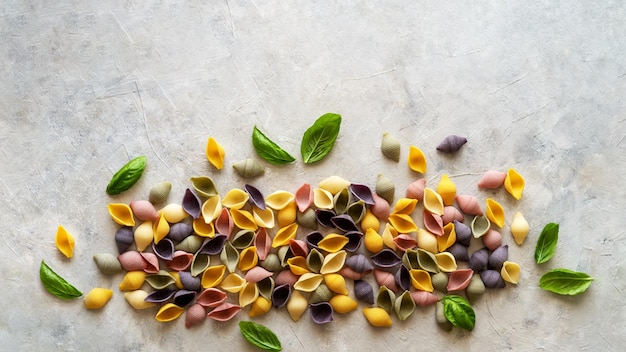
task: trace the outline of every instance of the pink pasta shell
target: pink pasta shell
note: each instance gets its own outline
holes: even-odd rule
[[[450,273],[449,276],[447,287],[446,286],[447,291],[459,291],[465,289],[469,284],[474,272],[472,269],[459,269]]]
[[[416,305],[422,307],[428,306],[436,303],[439,301],[439,297],[433,293],[431,292],[417,290],[415,291],[411,291],[410,294]]]
[[[503,239],[501,233],[493,229],[490,229],[486,234],[481,237],[483,243],[489,250],[494,251],[494,250],[502,245],[502,241]]]
[[[371,212],[380,220],[386,221],[390,214],[390,206],[388,202],[383,198],[379,196],[375,193],[373,193],[373,198],[375,203],[370,208]]]
[[[344,277],[344,278],[352,280],[360,280],[371,273],[372,271],[373,270],[369,270],[362,272],[357,272],[350,268],[351,267],[344,266],[338,273]]]
[[[456,207],[452,206],[445,206],[444,209],[444,213],[441,217],[443,222],[443,225],[445,225],[452,222],[456,220],[457,221],[461,222],[465,219],[463,215]]]
[[[117,258],[121,265],[124,270],[129,271],[143,271],[148,265],[139,252],[135,251],[127,251],[117,256]]]
[[[457,195],[455,199],[459,207],[463,213],[470,215],[481,215],[484,213],[481,209],[477,199],[473,196],[467,195]]]
[[[141,220],[147,221],[145,220],[153,221],[158,220],[159,216],[157,211],[152,203],[146,200],[135,200],[131,201],[129,205],[135,217]]]
[[[416,239],[407,234],[400,234],[394,238],[393,241],[396,246],[400,251],[405,252],[406,250],[415,248],[417,246],[417,242]]]
[[[305,257],[308,255],[309,249],[306,242],[307,241],[292,239],[290,240],[289,241],[289,247],[291,251],[294,256],[300,256]]]
[[[443,227],[443,221],[442,217],[436,214],[431,213],[425,209],[423,213],[423,218],[424,226],[428,231],[438,236],[442,236],[444,234]]]
[[[376,269],[373,271],[375,279],[379,286],[385,286],[389,289],[395,292],[398,292],[398,288],[395,281],[395,276],[389,272]]]
[[[175,251],[172,259],[166,262],[166,266],[170,269],[177,271],[182,271],[187,270],[190,266],[193,258],[193,254],[182,251]]]
[[[219,306],[225,301],[227,297],[226,293],[216,288],[209,288],[204,290],[198,295],[196,299],[196,303],[204,307],[209,307],[213,308]]]
[[[276,277],[275,278],[275,285],[278,286],[286,284],[293,286],[298,280],[299,276],[296,275],[291,272],[291,270],[287,269],[278,273]]]
[[[223,208],[219,216],[215,221],[215,229],[217,234],[221,234],[226,235],[227,240],[231,235],[234,227],[234,223],[230,213],[227,208]]]
[[[257,249],[257,255],[260,261],[265,260],[271,249],[272,240],[269,236],[265,228],[260,227],[254,237],[254,245]]]
[[[242,308],[238,305],[233,304],[231,303],[225,302],[220,305],[207,314],[207,317],[217,321],[224,322],[229,320],[233,318]]]
[[[194,325],[196,325],[202,322],[206,319],[207,315],[206,308],[201,305],[196,303],[188,308],[186,311],[185,320],[185,326],[188,328]]]
[[[153,253],[145,253],[143,252],[139,254],[144,258],[142,259],[146,262],[146,266],[144,269],[145,273],[155,274],[159,272],[159,258]]]
[[[421,178],[409,184],[406,191],[406,198],[416,199],[421,202],[422,200],[423,202],[424,191],[426,183],[426,179],[425,178]]]
[[[499,171],[494,170],[490,170],[485,172],[480,179],[477,184],[478,188],[483,188],[494,189],[499,187],[503,185],[506,177],[506,173]]]
[[[310,184],[306,183],[299,187],[295,194],[295,199],[299,212],[303,212],[311,206],[313,202],[313,190]]]
[[[253,282],[255,283],[273,275],[273,273],[261,267],[257,266],[256,266],[247,271],[244,277],[244,279],[249,282]]]

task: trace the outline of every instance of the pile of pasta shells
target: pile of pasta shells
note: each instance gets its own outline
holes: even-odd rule
[[[133,309],[154,309],[156,321],[167,322],[183,316],[187,327],[202,323],[207,318],[225,322],[242,313],[254,317],[269,313],[273,309],[285,309],[295,322],[307,312],[316,324],[332,323],[334,314],[347,314],[360,308],[367,322],[375,326],[392,326],[394,318],[405,321],[416,309],[437,304],[435,319],[445,329],[453,328],[444,316],[440,299],[447,294],[460,294],[473,302],[489,288],[501,288],[519,282],[520,266],[508,258],[508,245],[503,244],[502,230],[505,226],[505,209],[494,199],[488,198],[483,206],[473,195],[459,194],[451,177],[444,173],[435,184],[427,184],[426,178],[418,177],[399,198],[394,184],[387,176],[379,174],[373,187],[332,175],[315,185],[304,184],[295,190],[262,190],[250,184],[221,193],[210,176],[192,177],[180,202],[169,202],[171,183],[163,182],[153,186],[148,200],[109,204],[108,209],[112,219],[120,226],[114,236],[119,254],[101,253],[93,255],[100,272],[109,275],[126,272],[118,287]],[[479,188],[505,188],[512,197],[521,199],[525,180],[515,169],[503,171],[493,170],[485,172],[477,184]],[[516,244],[522,244],[529,230],[529,225],[521,213],[516,213],[509,226]],[[426,159],[420,149],[411,145],[407,165],[418,174],[426,173]],[[383,155],[398,162],[399,144],[389,134],[385,134],[381,143]],[[462,137],[450,136],[437,148],[442,152],[453,153],[467,141]],[[481,249],[468,253],[471,241],[482,241]]]

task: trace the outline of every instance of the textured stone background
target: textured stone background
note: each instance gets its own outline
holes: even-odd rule
[[[226,0],[209,2],[121,1],[82,2],[6,1],[0,8],[0,164],[1,244],[0,339],[5,350],[122,351],[183,350],[253,350],[239,335],[237,324],[208,322],[194,329],[185,329],[183,318],[169,324],[156,323],[153,311],[133,311],[115,288],[122,276],[106,277],[98,272],[90,256],[99,252],[115,252],[113,237],[116,227],[106,211],[106,204],[146,197],[151,184],[169,179],[174,185],[170,200],[180,200],[191,175],[211,175],[223,191],[246,183],[228,167],[218,173],[204,159],[205,140],[212,135],[226,148],[228,165],[245,157],[256,157],[249,138],[255,124],[291,153],[298,156],[300,136],[318,115],[332,111],[344,117],[337,145],[326,160],[316,165],[267,166],[266,175],[253,182],[264,191],[294,190],[304,182],[315,183],[333,174],[373,186],[379,172],[396,181],[397,196],[418,176],[407,168],[405,161],[411,143],[424,150],[430,164],[426,176],[434,186],[443,172],[450,173],[461,192],[502,201],[510,220],[515,211],[522,211],[532,227],[525,245],[516,246],[504,228],[511,259],[522,265],[521,285],[487,293],[475,306],[477,322],[474,332],[439,330],[434,321],[434,308],[420,309],[406,322],[395,321],[392,329],[371,329],[359,311],[336,317],[334,323],[317,327],[306,317],[295,324],[284,309],[255,320],[277,332],[286,350],[389,351],[404,349],[507,350],[619,350],[624,343],[626,274],[624,270],[625,149],[626,38],[626,10],[623,2],[527,1],[484,2],[374,1],[349,2],[315,1],[298,3]],[[87,312],[80,301],[63,302],[43,291],[37,272],[42,259],[85,292],[94,286],[113,287],[116,294],[104,310]],[[563,298],[537,288],[538,277],[554,266],[589,272],[596,280],[585,295]],[[514,167],[526,177],[527,186],[522,201],[515,201],[502,190],[487,193],[474,186],[483,171]],[[103,192],[113,173],[131,157],[146,154],[149,164],[140,182],[130,191],[114,198]],[[533,261],[534,243],[546,222],[561,223],[557,255],[548,263],[538,267]],[[54,246],[54,234],[61,223],[77,238],[75,257],[65,261]],[[400,164],[383,159],[379,151],[381,132],[390,131],[404,146]],[[437,153],[434,147],[450,133],[466,135],[470,142],[453,158]]]

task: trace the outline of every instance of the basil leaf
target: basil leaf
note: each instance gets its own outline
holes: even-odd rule
[[[292,162],[296,159],[267,137],[255,126],[254,127],[252,137],[252,142],[256,152],[260,156],[267,161],[274,164],[287,164]]]
[[[146,156],[140,156],[131,160],[118,171],[114,175],[108,185],[106,191],[110,195],[115,195],[127,190],[137,182],[141,176],[145,168],[146,162]]]
[[[586,291],[594,279],[587,274],[582,272],[576,272],[568,269],[558,268],[559,269],[554,269],[546,273],[540,278],[539,285],[542,289],[561,295],[577,295]]]
[[[77,298],[82,296],[82,292],[78,290],[55,272],[42,260],[40,267],[40,279],[43,285],[47,291],[59,298],[67,300]]]
[[[341,115],[331,113],[327,113],[318,118],[304,133],[301,144],[301,154],[305,163],[314,163],[321,160],[330,152],[334,145],[340,129],[341,120]]]
[[[268,328],[260,324],[249,321],[240,321],[239,323],[240,331],[246,340],[255,346],[267,351],[281,351],[282,347],[278,337]]]
[[[447,295],[442,298],[444,306],[444,314],[447,320],[454,326],[470,331],[475,327],[475,314],[471,306],[464,297],[456,295]]]
[[[541,233],[539,237],[537,242],[534,256],[537,264],[545,263],[553,256],[555,252],[558,239],[559,224],[553,223],[548,223],[544,228]]]

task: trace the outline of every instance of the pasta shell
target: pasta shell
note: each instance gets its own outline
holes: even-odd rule
[[[455,199],[456,193],[456,186],[450,179],[448,175],[444,173],[442,176],[440,181],[437,186],[437,193],[442,197],[444,205],[448,206],[452,205]]]
[[[218,192],[214,182],[210,177],[206,176],[196,176],[190,178],[191,183],[194,190],[199,196],[206,198],[210,198],[218,195]]]
[[[517,212],[515,215],[513,220],[511,224],[511,232],[516,243],[519,245],[523,244],[523,243],[527,236],[529,232],[529,224],[520,212]]]
[[[307,266],[306,260],[307,259],[301,256],[294,256],[296,257],[289,258],[287,261],[289,268],[293,274],[299,276],[310,272]]]
[[[210,265],[210,256],[207,254],[205,254],[198,252],[194,255],[190,268],[190,271],[192,275],[193,276],[197,276],[205,271]]]
[[[368,205],[373,205],[375,201],[374,202],[372,191],[367,185],[355,183],[351,183],[349,186],[350,193],[351,193],[355,200],[360,201]]]
[[[355,297],[359,300],[371,305],[375,304],[374,303],[373,287],[366,281],[362,280],[355,280],[354,283],[354,289]]]
[[[166,303],[160,308],[155,317],[157,321],[162,322],[167,322],[172,321],[178,318],[184,313],[185,309],[176,305],[172,303]]]
[[[131,271],[144,270],[147,266],[147,264],[139,252],[133,251],[129,251],[118,255],[117,259],[125,271]]]
[[[391,213],[389,202],[375,193],[373,193],[373,199],[374,197],[375,204],[369,207],[371,211],[380,221],[386,221]]]
[[[230,212],[227,208],[223,208],[221,211],[219,216],[215,219],[214,224],[215,231],[219,234],[225,235],[227,239],[230,237],[234,228],[234,223],[230,214]]]
[[[249,270],[254,267],[258,264],[258,258],[256,250],[256,247],[252,246],[246,248],[241,251],[240,256],[238,267],[241,271],[245,271]]]
[[[345,279],[342,275],[334,273],[329,274],[324,274],[324,281],[327,287],[333,292],[343,295],[348,295],[348,290],[346,284]]]
[[[204,240],[202,245],[198,251],[198,253],[209,255],[217,255],[221,253],[227,241],[225,235],[219,234],[211,238],[204,239]]]
[[[187,188],[183,197],[181,205],[184,211],[189,214],[192,218],[196,219],[199,218],[202,213],[202,202],[198,195],[195,194],[191,189]]]
[[[260,265],[264,268],[269,271],[275,272],[281,270],[282,266],[279,258],[276,254],[272,253],[269,253],[266,257],[266,259],[260,262]]]
[[[146,302],[145,299],[148,295],[147,291],[140,290],[133,290],[135,291],[124,292],[124,296],[127,302],[135,309],[140,310],[150,308],[156,305],[150,302]]]
[[[398,291],[398,288],[395,282],[395,276],[391,273],[386,271],[375,269],[374,272],[374,277],[376,281],[379,286],[383,286],[393,291]]]
[[[234,224],[240,229],[245,230],[256,231],[258,228],[258,226],[254,219],[253,215],[249,211],[241,209],[231,209],[230,211]]]
[[[133,214],[137,219],[145,221],[148,220],[153,221],[158,219],[159,215],[152,203],[146,200],[135,200],[128,203],[131,209]]]
[[[261,296],[259,296],[252,304],[249,314],[250,317],[255,317],[260,316],[266,313],[271,309],[272,305],[272,303],[267,299]]]
[[[302,213],[298,212],[296,217],[298,225],[300,226],[314,230],[317,229],[318,223],[316,213],[314,209],[313,208],[309,208]]]
[[[114,274],[122,271],[123,268],[118,260],[114,255],[107,253],[103,253],[99,254],[94,254],[93,257],[95,263],[99,270],[104,274]]]
[[[348,188],[345,188],[340,191],[334,195],[334,204],[333,208],[336,214],[341,214],[345,213],[350,203],[351,199],[350,190],[349,192]]]
[[[58,226],[57,232],[55,238],[55,242],[58,249],[62,254],[68,258],[72,258],[75,242],[74,237],[62,226]]]
[[[117,230],[114,237],[116,245],[120,254],[126,252],[132,244],[134,240],[134,235],[132,227],[124,226]]]
[[[440,252],[442,253],[435,254],[435,259],[436,258],[439,269],[440,270],[444,272],[452,272],[457,270],[457,265],[456,261],[454,257],[451,253],[447,252]]]
[[[244,249],[252,244],[255,236],[255,232],[254,231],[246,230],[240,230],[236,234],[231,241],[231,243],[235,248],[240,249]]]
[[[463,221],[464,217],[462,213],[456,208],[452,206],[445,206],[444,209],[444,213],[441,217],[444,225],[450,223],[451,223],[456,220],[457,221]]]
[[[162,212],[158,220],[153,223],[153,231],[154,237],[153,239],[154,243],[158,243],[161,239],[165,238],[170,231],[170,226]]]
[[[424,270],[428,272],[435,273],[439,272],[441,269],[439,264],[437,255],[423,249],[419,248],[415,251],[416,257],[418,266],[419,267],[415,269],[420,269]],[[410,267],[413,268],[413,266]]]
[[[229,190],[221,201],[223,206],[229,209],[240,209],[245,206],[248,201],[250,197],[248,193],[240,189],[235,188],[230,190]]]
[[[415,310],[416,304],[409,291],[404,291],[400,296],[396,298],[394,305],[394,309],[399,319],[402,321],[406,320]]]
[[[291,295],[287,303],[287,310],[289,314],[293,321],[298,321],[301,317],[308,307],[308,302],[306,298],[298,291],[294,291]]]
[[[455,228],[453,223],[449,223],[443,227],[443,235],[437,237],[438,247],[439,251],[442,252],[452,246],[456,241],[456,233]]]
[[[338,176],[331,176],[323,180],[319,184],[319,188],[323,189],[333,194],[338,193],[341,189],[349,187],[350,182]]]
[[[411,215],[393,213],[389,215],[388,222],[400,233],[406,234],[408,233],[415,232],[419,229],[410,216]]]
[[[317,244],[318,248],[327,252],[332,253],[340,251],[349,241],[345,236],[337,234],[332,233],[327,235]]]
[[[109,289],[101,288],[93,288],[88,294],[84,296],[84,304],[86,309],[99,309],[106,305],[113,295],[113,291]]]
[[[459,207],[462,212],[468,215],[482,215],[483,213],[481,209],[477,199],[470,195],[456,195],[455,199]]]
[[[425,210],[423,213],[423,217],[424,227],[430,232],[440,237],[443,235],[443,220],[441,216],[431,213]]]
[[[320,273],[324,275],[338,272],[344,266],[347,256],[347,252],[342,250],[341,251],[330,253],[324,258],[323,263],[320,269]]]
[[[469,262],[469,256],[467,247],[457,242],[448,248],[447,247],[447,251],[451,253],[459,263],[459,261]]]
[[[401,258],[393,251],[389,249],[384,249],[379,252],[375,254],[370,258],[373,265],[382,268],[391,268],[396,266],[401,263]]]
[[[201,218],[195,219],[193,221],[193,230],[195,234],[201,237],[210,238],[214,238],[215,234],[214,222],[206,223],[203,217],[199,217]]]
[[[362,220],[365,215],[367,210],[364,202],[362,201],[358,201],[349,205],[346,211],[346,213],[352,220],[355,224],[357,224]],[[359,229],[355,227],[355,231]]]
[[[288,266],[288,259],[292,258],[294,256],[289,247],[290,246],[281,246],[278,250],[278,257],[280,260],[281,266],[284,267]]]
[[[161,290],[175,283],[175,278],[168,272],[164,270],[160,270],[159,273],[146,275],[145,280],[150,286],[156,290]]]
[[[410,169],[414,171],[422,174],[426,173],[427,165],[426,159],[424,153],[418,148],[414,146],[410,146],[408,160],[408,165]]]
[[[513,168],[509,168],[504,182],[504,186],[508,193],[509,193],[517,200],[521,199],[525,184],[524,178],[515,170]]]
[[[175,246],[176,251],[177,250],[181,250],[186,252],[193,253],[197,251],[202,245],[203,241],[203,238],[199,236],[193,235],[187,237],[182,241]]]
[[[287,284],[276,286],[272,294],[272,298],[271,300],[274,307],[280,308],[286,305],[290,298],[292,293],[291,285]]]
[[[410,249],[406,251],[405,252],[402,257],[402,261],[403,265],[407,267],[409,269],[420,269],[418,258],[417,250]]]
[[[216,321],[224,322],[232,319],[235,315],[241,311],[241,307],[231,303],[225,302],[215,308],[207,314],[207,317],[212,319]]]
[[[441,272],[431,275],[431,281],[433,285],[433,288],[438,291],[443,293],[447,293],[447,286],[449,281],[449,277],[447,273]]]
[[[334,296],[329,300],[329,304],[332,306],[334,311],[338,313],[343,314],[353,311],[357,309],[358,305],[357,301],[347,295],[338,294]]]
[[[450,272],[448,284],[446,288],[448,292],[453,291],[458,291],[463,290],[467,288],[474,273],[472,269],[461,269]]]
[[[358,273],[371,272],[374,268],[368,259],[368,258],[361,254],[356,254],[349,257],[345,260],[345,265],[353,270]]]
[[[432,283],[430,274],[426,271],[418,269],[412,269],[409,271],[412,281],[413,287],[419,290],[430,292],[433,292],[434,290]]]
[[[487,269],[489,253],[486,248],[481,248],[473,253],[470,257],[469,265],[471,269],[475,272],[480,272]]]
[[[488,261],[488,269],[500,270],[503,266],[504,262],[508,260],[508,245],[504,245],[497,248],[489,254]]]
[[[173,297],[173,303],[177,305],[177,306],[184,307],[188,305],[194,301],[197,294],[195,291],[181,289],[177,291],[176,291]]]
[[[124,226],[134,226],[135,222],[131,208],[127,204],[119,203],[110,203],[107,208],[110,215],[113,220],[117,223]]]
[[[506,177],[506,173],[499,171],[493,170],[489,170],[482,175],[477,184],[478,188],[496,189],[503,185]]]
[[[276,248],[288,245],[290,240],[294,239],[296,237],[298,226],[295,222],[292,224],[287,226],[279,229],[274,238],[272,242],[272,248]]]
[[[490,229],[490,223],[489,218],[483,215],[479,215],[474,217],[471,224],[471,230],[474,237],[475,238],[479,238],[486,234],[489,229]]]
[[[490,221],[495,224],[501,228],[504,226],[505,220],[505,214],[504,209],[501,204],[489,197],[486,201],[486,214]]]
[[[230,273],[222,280],[219,287],[228,292],[233,293],[238,293],[246,282],[242,277],[235,273]]]
[[[239,262],[239,253],[235,247],[229,242],[226,242],[220,254],[220,259],[222,263],[226,266],[227,270],[231,273],[235,271]]]
[[[219,285],[223,280],[226,269],[225,265],[219,265],[215,266],[211,266],[204,270],[202,275],[201,282],[202,287],[206,289],[215,287]]]
[[[206,148],[206,156],[208,160],[216,169],[221,170],[224,165],[224,161],[225,153],[223,147],[211,136],[208,140]]]
[[[405,252],[406,250],[415,248],[417,246],[417,242],[414,238],[409,235],[405,234],[400,234],[393,239],[393,240],[398,250],[402,251],[400,252]]]
[[[272,296],[275,286],[275,282],[272,276],[269,276],[257,282],[257,288],[258,286],[260,296],[261,296],[269,300],[271,300]]]
[[[158,273],[159,271],[159,262],[158,258],[155,254],[146,252],[141,252],[143,253],[139,253],[143,259],[147,266],[143,269],[147,273]]]
[[[175,223],[170,226],[170,231],[167,236],[170,239],[175,242],[179,242],[181,241],[193,233],[193,227],[184,221],[179,223]]]
[[[284,208],[288,204],[293,201],[295,197],[292,193],[285,191],[276,191],[269,195],[265,199],[265,204],[271,208],[275,210],[280,210]]]
[[[480,276],[486,288],[503,288],[506,286],[504,280],[503,280],[499,271],[493,270],[488,269],[480,272]]]
[[[335,294],[323,283],[321,283],[311,294],[309,298],[309,304],[313,304],[321,302],[326,302]]]
[[[244,185],[244,190],[248,193],[249,197],[249,201],[255,206],[262,210],[266,210],[266,206],[265,201],[263,195],[258,188],[255,187],[249,184]]]
[[[472,303],[476,301],[486,290],[485,286],[480,276],[481,275],[473,275],[471,279],[469,284],[466,289],[466,293],[468,300]]]
[[[380,228],[380,222],[370,209],[366,209],[365,215],[363,217],[360,223],[361,228],[364,233],[368,230],[371,229],[375,231],[373,232],[378,232]]]
[[[152,248],[155,255],[160,259],[167,261],[172,260],[174,255],[174,251],[175,251],[173,242],[166,237],[157,244],[153,243]]]
[[[185,327],[188,328],[192,326],[196,325],[204,321],[207,316],[207,312],[205,307],[201,305],[196,303],[187,309],[185,316]]]
[[[456,221],[452,222],[454,223],[454,228],[456,233],[457,243],[459,243],[467,247],[470,245],[471,237],[472,239],[472,231],[470,227],[459,221],[454,220]]]
[[[411,215],[413,212],[416,206],[418,201],[416,199],[408,198],[400,198],[396,203],[393,210],[392,214],[400,214]]]
[[[432,253],[438,253],[438,247],[437,236],[424,229],[419,228],[417,232],[416,238],[417,238],[418,247]]]
[[[388,133],[389,132],[384,132],[382,138],[381,147],[381,151],[384,156],[392,161],[399,162],[401,145],[399,141]]]
[[[416,290],[418,291],[411,291],[409,295],[412,299],[415,305],[419,306],[420,307],[425,307],[436,303],[439,301],[439,297],[433,293],[432,292],[422,291]]]
[[[243,286],[239,293],[239,306],[243,308],[251,304],[256,301],[259,297],[259,291],[256,283],[250,282],[246,282]]]
[[[313,248],[308,254],[306,258],[306,264],[310,271],[317,273],[321,273],[320,272],[326,260],[324,257],[317,249]],[[330,253],[329,257],[334,254]],[[334,262],[334,258],[332,258]],[[345,256],[344,261],[345,263]]]
[[[400,290],[407,291],[412,287],[410,274],[408,269],[403,264],[394,275],[395,283],[398,289]]]
[[[323,280],[323,276],[321,274],[311,273],[305,273],[300,277],[294,285],[294,289],[299,291],[306,292],[312,292],[321,284]]]
[[[262,261],[265,260],[271,249],[271,239],[264,228],[260,228],[255,235],[253,243],[257,250],[258,259]]]
[[[317,222],[323,226],[326,227],[334,227],[334,225],[332,222],[332,218],[336,215],[333,210],[323,209],[317,209],[315,210]]]
[[[273,273],[268,271],[265,269],[261,267],[257,266],[257,267],[252,268],[245,274],[244,279],[245,280],[249,282],[258,282],[273,275]]]
[[[424,208],[431,213],[441,216],[444,212],[444,206],[442,197],[436,192],[430,188],[426,187],[424,190],[424,198],[423,200]]]
[[[124,276],[122,280],[119,285],[119,289],[122,291],[131,291],[138,290],[142,286],[145,281],[146,273],[142,271],[128,271]]]
[[[508,261],[505,261],[502,266],[501,271],[501,276],[504,281],[514,284],[518,284],[521,270],[520,265],[516,263]]]
[[[187,270],[190,266],[193,259],[193,254],[182,251],[175,251],[173,254],[172,259],[166,262],[167,267],[173,270],[180,271]]]
[[[453,135],[449,135],[435,148],[439,151],[447,153],[453,153],[459,150],[468,140],[464,137]]]
[[[394,311],[395,300],[395,296],[394,292],[390,290],[385,286],[380,286],[376,301],[377,305],[381,308],[383,308],[386,312],[391,313]]]
[[[453,327],[453,326],[449,321],[445,315],[444,310],[444,305],[443,301],[438,301],[436,304],[436,315],[435,313],[437,323],[443,330],[447,331],[451,331]]]
[[[154,204],[164,203],[167,199],[171,190],[172,185],[169,181],[165,181],[153,185],[149,192],[149,201]]]
[[[277,218],[277,222],[279,227],[284,227],[290,224],[295,222],[297,218],[297,206],[295,201],[291,201],[282,209],[278,211],[276,218]]]
[[[483,243],[488,249],[493,251],[497,248],[502,245],[502,236],[499,232],[492,229],[490,229],[485,235],[481,237]]]
[[[383,309],[379,307],[367,308],[367,307],[362,310],[365,317],[370,324],[371,325],[377,327],[392,327],[392,321],[390,315]]]
[[[409,184],[406,191],[406,198],[410,198],[415,199],[419,201],[423,201],[426,180],[425,178],[421,178]]]
[[[253,178],[258,177],[264,175],[265,169],[257,160],[251,158],[247,158],[240,161],[236,162],[232,164],[233,169],[242,177],[247,178]]]
[[[299,211],[303,213],[310,208],[313,203],[313,190],[310,184],[306,183],[299,187],[295,194],[295,200]]]
[[[321,209],[332,209],[333,207],[334,198],[332,194],[328,191],[324,189],[320,188],[315,188],[313,191],[314,196],[313,197],[313,202],[316,208]]]
[[[357,231],[351,231],[344,234],[347,239],[348,239],[348,243],[344,246],[344,250],[349,253],[353,253],[359,250],[363,241],[364,236],[361,232]]]
[[[331,222],[333,223],[334,227],[338,229],[343,232],[355,231],[359,231],[357,226],[350,216],[346,214],[341,214],[343,215],[338,215],[331,218]]]
[[[179,272],[178,273],[178,277],[184,289],[196,291],[200,291],[201,287],[201,278],[192,276],[190,272],[188,271],[181,271]]]
[[[309,250],[307,245],[305,241],[293,239],[289,241],[289,247],[294,256],[299,256],[306,257],[308,254]]]
[[[395,190],[395,186],[392,180],[386,176],[382,174],[378,174],[375,189],[376,194],[384,199],[390,204],[394,203]]]
[[[276,285],[280,285],[287,284],[292,286],[298,281],[299,277],[291,272],[290,270],[283,270],[276,275],[275,282]]]
[[[216,220],[220,216],[222,212],[222,206],[220,198],[218,195],[209,197],[203,204],[202,207],[202,216],[207,224],[212,222]],[[233,217],[233,221],[234,221],[236,225],[238,220],[234,219],[235,215],[234,215],[237,210],[233,209],[231,214]],[[253,222],[251,215],[249,220]]]
[[[378,252],[383,249],[383,242],[382,237],[378,234],[376,230],[372,228],[369,228],[365,231],[364,240],[365,247],[369,252],[374,253]]]

